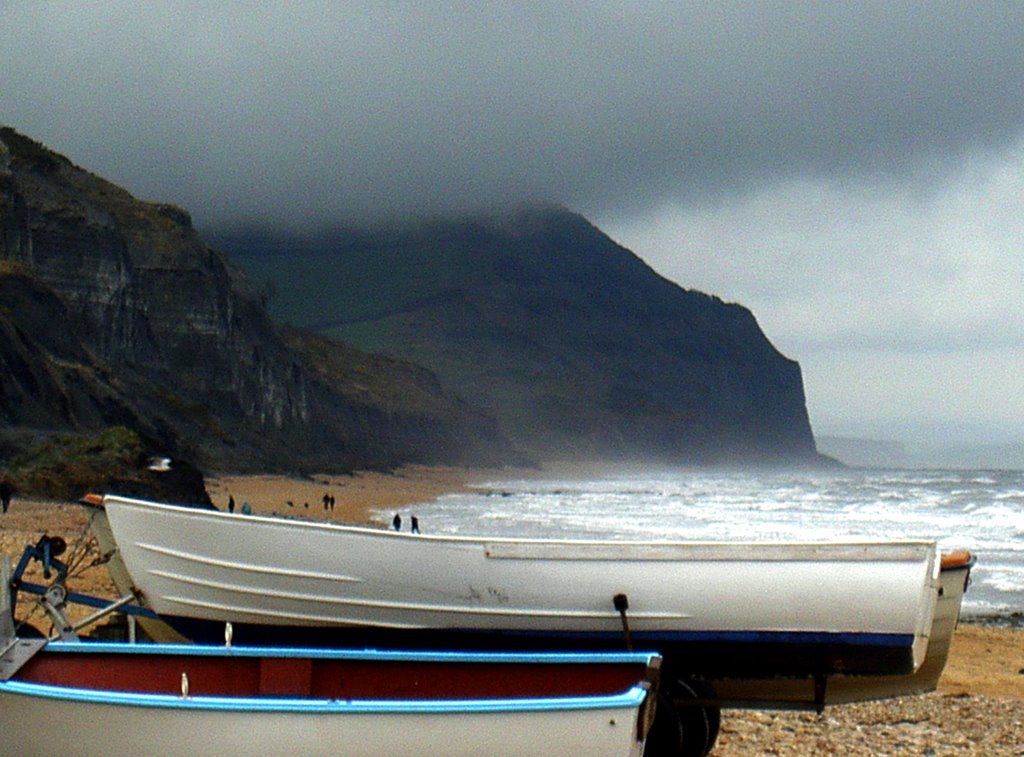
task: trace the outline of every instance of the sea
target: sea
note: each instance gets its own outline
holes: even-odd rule
[[[979,470],[898,470],[846,469],[831,471],[666,471],[635,468],[627,471],[563,475],[497,476],[465,493],[451,494],[413,508],[422,532],[503,536],[757,542],[862,539],[920,539],[936,541],[943,551],[966,548],[978,558],[962,608],[963,617],[1024,625],[1024,471]]]

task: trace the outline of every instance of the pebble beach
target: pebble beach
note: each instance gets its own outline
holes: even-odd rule
[[[713,753],[720,756],[836,754],[849,755],[1010,755],[1024,757],[1024,629],[989,623],[962,622],[955,634],[949,660],[937,691],[928,695],[827,708],[823,714],[751,710],[723,710],[721,733]],[[228,476],[208,478],[207,490],[218,509],[226,509],[229,495],[239,508],[247,502],[254,513],[371,524],[376,514],[393,511],[405,517],[415,515],[415,505],[464,488],[484,478],[486,473],[447,468],[407,467],[393,473],[357,473],[353,475],[322,475],[299,479],[270,476]],[[68,588],[86,593],[112,597],[115,593],[104,566],[91,564],[98,555],[87,550],[89,538],[84,510],[73,503],[15,499],[9,512],[0,517],[0,553],[14,563],[26,544],[34,543],[44,534],[63,536],[69,547],[68,557],[75,556]],[[324,508],[325,494],[333,498],[333,507]],[[39,615],[33,620],[43,627],[45,620]],[[43,582],[40,575],[29,575],[30,580]],[[19,618],[27,609],[19,605]]]

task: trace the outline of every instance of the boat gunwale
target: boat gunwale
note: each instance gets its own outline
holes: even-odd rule
[[[298,659],[357,660],[376,662],[400,662],[498,664],[633,664],[651,666],[660,656],[656,651],[602,651],[586,652],[540,651],[534,652],[437,650],[347,649],[316,647],[261,646],[228,646],[186,643],[174,644],[147,644],[91,641],[87,642],[50,641],[45,649],[54,653],[108,654],[112,653],[157,656],[268,658]]]
[[[296,713],[312,715],[321,714],[454,714],[529,712],[639,708],[649,692],[649,687],[639,682],[623,692],[607,695],[482,699],[386,700],[352,699],[348,700],[292,697],[242,697],[186,696],[98,690],[10,680],[0,683],[0,693],[72,702],[154,708],[231,712]]]
[[[867,548],[887,547],[892,553],[883,558],[892,561],[918,562],[937,554],[937,541],[922,539],[900,539],[892,540],[858,539],[772,542],[742,541],[717,541],[582,539],[557,539],[537,537],[519,537],[401,532],[384,528],[308,520],[288,516],[246,515],[107,494],[102,497],[102,507],[105,511],[109,504],[148,509],[220,521],[245,519],[249,522],[274,527],[293,527],[322,532],[336,532],[368,537],[477,546],[496,553],[487,556],[501,559],[523,559],[512,556],[503,558],[501,547],[549,550],[557,548],[603,548],[619,551],[631,548],[703,550],[723,550],[722,554],[710,555],[706,559],[764,560],[773,558],[765,554],[794,550],[801,552],[825,551],[818,554],[803,556],[820,561],[863,561],[876,562],[882,559],[876,552],[865,552]],[[851,550],[838,555],[834,553],[836,549]],[[86,501],[87,506],[97,507],[92,501]],[[737,555],[730,558],[727,553],[736,551]],[[574,553],[571,559],[580,559],[579,554]],[[753,557],[748,553],[751,549],[756,553]],[[774,559],[794,559],[781,556]],[[692,560],[693,556],[687,555],[685,559]]]

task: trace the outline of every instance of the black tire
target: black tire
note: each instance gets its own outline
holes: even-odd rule
[[[708,723],[708,734],[705,755],[710,754],[714,747],[720,732],[721,720],[721,707],[708,704],[704,708]],[[704,681],[695,680],[687,682],[700,698],[706,701],[716,699],[716,695],[711,685]]]
[[[702,706],[694,704],[700,698],[691,684],[682,680],[676,680],[670,684],[668,693],[682,725],[683,739],[682,747],[678,753],[680,757],[705,757],[713,743],[711,739],[711,725],[708,711]]]
[[[645,743],[644,757],[678,757],[683,754],[684,740],[683,725],[675,705],[666,693],[659,691],[657,697],[656,714]]]

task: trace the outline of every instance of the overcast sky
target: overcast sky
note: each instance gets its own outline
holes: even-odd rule
[[[245,221],[297,226],[375,221],[546,201],[576,209],[671,280],[749,306],[776,347],[801,363],[814,431],[905,440],[1021,440],[1024,425],[1024,3],[777,2],[409,2],[53,2],[0,0],[0,119],[145,199],[174,202],[190,210],[200,230]]]

